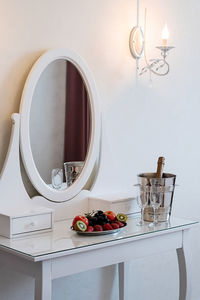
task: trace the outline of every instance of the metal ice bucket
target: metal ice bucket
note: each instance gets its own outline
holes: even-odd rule
[[[144,220],[147,221],[152,222],[154,217],[154,214],[152,206],[151,208],[150,197],[150,193],[155,193],[162,197],[162,201],[160,206],[157,211],[157,220],[160,222],[164,222],[168,220],[171,213],[175,184],[176,179],[176,175],[167,173],[163,173],[163,177],[161,178],[154,178],[156,177],[156,173],[144,173],[138,175],[138,184],[140,193],[140,197],[147,197],[148,201],[147,205],[144,210]]]
[[[65,172],[66,182],[68,187],[73,184],[73,183],[77,178],[81,172],[83,168],[84,162],[85,161],[74,161],[70,162],[65,162],[64,164],[64,168]]]

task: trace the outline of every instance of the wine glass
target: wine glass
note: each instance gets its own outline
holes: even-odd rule
[[[158,214],[157,216],[158,209],[160,206],[162,202],[163,196],[163,192],[156,190],[158,191],[150,191],[150,202],[154,212],[153,218],[153,222],[149,224],[149,227],[155,227],[158,223]]]
[[[52,185],[54,189],[61,189],[63,182],[63,170],[60,168],[55,168],[57,169],[53,169],[52,172]]]
[[[144,210],[147,205],[148,201],[148,193],[145,191],[141,191],[139,195],[137,197],[137,203],[139,207],[141,210],[141,218],[139,222],[136,224],[139,226],[143,226],[144,224]]]

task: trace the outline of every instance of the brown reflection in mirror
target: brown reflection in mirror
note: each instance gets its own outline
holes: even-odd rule
[[[81,161],[85,161],[87,153],[89,143],[90,135],[90,108],[88,98],[88,94],[85,85],[81,76],[77,69],[72,63],[68,61],[67,64],[66,100],[65,136],[64,153],[64,162]]]
[[[88,149],[90,136],[90,108],[88,98],[88,94],[85,85],[81,76],[78,70],[72,63],[68,61],[67,64],[66,89],[66,101],[65,124],[65,130],[64,153],[64,162],[65,178],[68,188],[75,181],[81,172],[85,161]]]

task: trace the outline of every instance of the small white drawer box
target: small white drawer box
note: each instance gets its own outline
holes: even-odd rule
[[[122,213],[129,214],[138,213],[138,207],[136,202],[136,198],[133,194],[133,193],[117,193],[113,194],[106,194],[90,196],[88,199],[88,209],[89,211],[96,210],[101,210],[105,211],[108,210],[112,210],[116,213]]]
[[[15,211],[17,210],[12,209],[12,211],[3,211],[5,212],[0,211],[0,235],[10,238],[13,238],[22,236],[36,233],[40,233],[50,231],[53,229],[53,210],[41,207],[35,207],[33,208],[24,209],[19,212]]]

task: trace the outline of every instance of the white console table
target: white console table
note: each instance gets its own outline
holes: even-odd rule
[[[34,236],[12,240],[6,238],[0,237],[0,264],[26,274],[35,278],[35,300],[51,300],[52,290],[52,280],[58,278],[92,269],[114,264],[118,264],[119,276],[119,300],[128,300],[132,298],[129,295],[129,284],[130,280],[127,275],[129,265],[128,261],[134,259],[156,254],[171,250],[176,249],[179,265],[180,277],[180,293],[179,300],[190,300],[191,285],[190,281],[191,277],[190,271],[191,259],[189,236],[191,229],[198,222],[181,219],[171,218],[170,222],[161,224],[154,229],[151,229],[147,226],[141,227],[136,225],[138,218],[130,218],[126,227],[118,235],[90,236],[82,236],[78,234],[70,229],[71,221],[56,222],[54,231],[49,233],[38,234]]]

